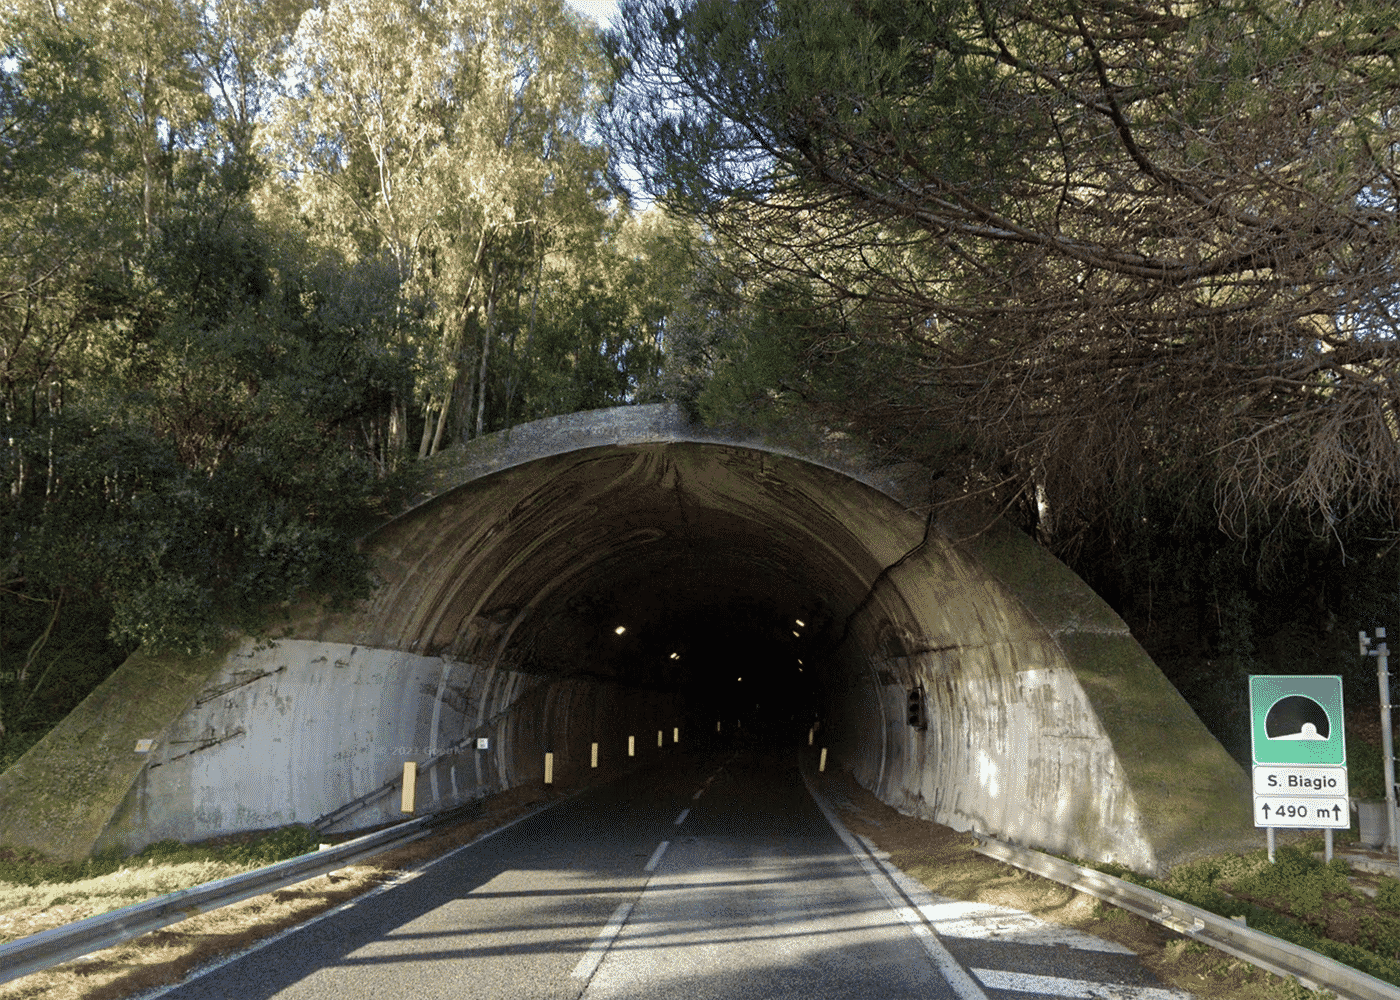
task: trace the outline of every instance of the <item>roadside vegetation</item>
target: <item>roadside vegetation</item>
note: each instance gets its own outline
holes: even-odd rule
[[[1355,876],[1348,861],[1338,857],[1326,863],[1316,856],[1324,849],[1321,834],[1293,844],[1279,844],[1275,862],[1269,863],[1266,848],[1244,855],[1221,855],[1178,866],[1163,880],[1150,879],[1113,865],[1093,865],[1099,870],[1225,917],[1244,916],[1249,927],[1289,941],[1400,987],[1400,880],[1387,876]]]
[[[938,896],[1009,907],[1119,943],[1137,953],[1144,965],[1164,982],[1202,1000],[1327,1000],[1332,994],[1307,989],[1155,923],[1044,878],[976,853],[968,837],[948,828],[899,814],[853,781],[849,772],[830,770],[818,782],[849,828],[869,838],[891,857],[892,862]],[[1267,894],[1267,905],[1234,899],[1223,915],[1247,914],[1249,926],[1274,934],[1297,923],[1283,913],[1296,901],[1307,907],[1315,890],[1324,900],[1344,892],[1337,880],[1346,881],[1336,863],[1330,868],[1305,856],[1311,845],[1303,842],[1286,845],[1289,868],[1260,875],[1268,860],[1263,852],[1208,859],[1174,870],[1163,886],[1115,868],[1103,871],[1134,880],[1172,896],[1204,906],[1180,893],[1220,894],[1222,882]],[[1393,983],[1375,968],[1396,971],[1400,966],[1389,957],[1400,942],[1388,928],[1384,955],[1312,935],[1324,944],[1371,963],[1368,969],[1337,954],[1331,956]],[[1362,875],[1359,883],[1392,898],[1400,883],[1387,877]],[[1286,882],[1302,872],[1304,886],[1291,897]],[[1392,922],[1396,913],[1381,906],[1377,919]],[[1364,903],[1355,901],[1355,914],[1365,913]],[[1325,903],[1313,916],[1327,911]]]
[[[17,0],[0,10],[0,693],[0,770],[30,748],[139,645],[153,652],[205,650],[231,632],[266,635],[290,605],[364,597],[373,582],[354,540],[401,499],[406,469],[445,449],[527,419],[655,398],[662,329],[684,282],[692,226],[659,210],[634,210],[606,184],[607,153],[592,123],[610,78],[596,26],[557,0],[338,0],[334,3],[160,0],[135,5]]]

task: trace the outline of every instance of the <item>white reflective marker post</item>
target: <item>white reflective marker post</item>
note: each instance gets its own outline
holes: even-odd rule
[[[406,761],[403,765],[403,770],[401,804],[401,812],[412,814],[415,810],[416,778],[417,774],[415,761]]]

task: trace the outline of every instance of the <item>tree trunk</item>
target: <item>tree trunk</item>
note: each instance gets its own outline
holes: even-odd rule
[[[515,351],[515,336],[513,332],[510,343],[510,375],[507,385],[505,408],[505,425],[511,427],[511,416],[513,400],[519,381],[519,359]],[[538,257],[537,271],[532,292],[531,305],[527,328],[527,334],[523,354],[529,360],[536,320],[538,296],[540,291],[544,256],[542,252]]]
[[[432,434],[433,422],[433,402],[431,396],[424,409],[424,425],[417,457],[421,459],[428,457],[434,444]]]
[[[429,454],[436,454],[440,448],[445,429],[448,422],[451,402],[454,394],[454,388],[457,376],[454,371],[453,383],[449,385],[439,409],[437,418],[435,431],[433,435]]]
[[[392,471],[398,467],[399,459],[406,445],[407,427],[405,403],[396,395],[392,398],[389,415],[389,425],[386,444],[386,466]]]
[[[487,313],[483,333],[479,381],[477,393],[477,410],[474,436],[479,437],[483,434],[489,354],[490,343],[494,332],[494,316],[498,286],[497,262],[493,261],[491,269],[491,279],[487,302]]]

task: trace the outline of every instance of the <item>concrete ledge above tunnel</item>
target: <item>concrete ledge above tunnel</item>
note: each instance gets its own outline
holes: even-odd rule
[[[245,642],[211,662],[180,667],[200,679],[160,721],[143,720],[141,734],[164,748],[140,762],[114,748],[100,808],[72,809],[60,841],[70,856],[104,843],[133,847],[165,835],[185,839],[328,817],[345,830],[385,821],[389,788],[408,757],[425,767],[428,803],[443,805],[540,779],[544,752],[557,753],[565,782],[596,741],[624,768],[619,739],[701,731],[723,716],[794,739],[817,719],[838,760],[884,800],[913,815],[1063,853],[1155,870],[1203,851],[1252,845],[1247,780],[1102,600],[1040,547],[1005,524],[970,523],[965,507],[929,507],[927,474],[910,465],[883,467],[841,436],[761,439],[694,427],[673,407],[633,407],[539,421],[425,462],[416,503],[365,538],[382,584],[371,599],[345,613],[300,613],[289,637],[262,651]],[[0,842],[55,848],[26,809],[18,783],[40,777],[45,761],[31,753],[0,779]],[[927,718],[913,727],[905,714],[910,691],[921,692]],[[65,721],[50,747],[84,737]],[[208,744],[177,762],[170,749]],[[490,757],[471,749],[482,736],[491,740]],[[118,672],[146,671],[138,655]]]

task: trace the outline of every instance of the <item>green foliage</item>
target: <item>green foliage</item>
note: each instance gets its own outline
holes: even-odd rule
[[[1381,879],[1375,902],[1378,907],[1390,912],[1400,914],[1400,879],[1393,878],[1388,876]]]
[[[1396,985],[1400,985],[1400,921],[1366,909],[1367,898],[1352,888],[1346,877],[1350,869],[1342,858],[1327,864],[1313,857],[1310,845],[1279,845],[1273,865],[1262,850],[1243,855],[1219,855],[1176,867],[1164,881],[1143,877],[1115,866],[1099,866],[1101,870],[1222,916],[1245,916],[1250,927],[1300,945]],[[1397,890],[1385,888],[1385,904],[1377,896],[1376,911],[1392,911]]]
[[[1385,797],[1384,763],[1381,748],[1367,741],[1349,738],[1347,742],[1347,773],[1350,796],[1358,799],[1379,800]]]
[[[0,764],[7,763],[69,710],[134,647],[198,652],[232,631],[262,634],[286,606],[306,598],[343,601],[367,594],[369,573],[355,537],[398,502],[409,458],[521,419],[638,400],[657,380],[665,320],[682,267],[655,268],[654,259],[678,260],[690,233],[660,214],[610,210],[601,177],[605,157],[588,122],[607,81],[596,33],[558,1],[436,0],[428,5],[372,0],[318,7],[301,0],[200,4],[171,0],[120,8],[77,0],[56,6],[24,2],[0,14],[0,247],[0,645]],[[363,100],[385,112],[370,122],[357,114]]]
[[[1310,852],[1288,845],[1282,845],[1277,849],[1275,863],[1260,868],[1252,874],[1232,880],[1229,884],[1233,893],[1249,899],[1266,900],[1312,926],[1324,928],[1323,909],[1354,897],[1355,893],[1344,875],[1348,868],[1343,860],[1337,865],[1326,865],[1311,856]]]

